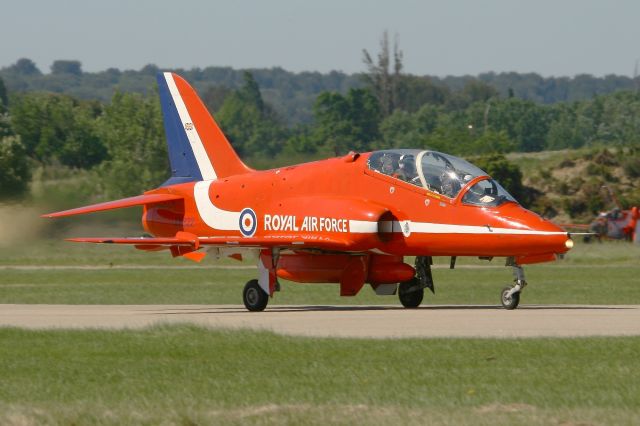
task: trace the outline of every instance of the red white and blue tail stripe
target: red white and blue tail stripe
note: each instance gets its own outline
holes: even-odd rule
[[[199,181],[208,181],[232,175],[245,173],[251,171],[239,158],[205,106],[191,86],[182,78],[172,72],[162,72],[157,76],[172,176],[163,186],[180,183]]]

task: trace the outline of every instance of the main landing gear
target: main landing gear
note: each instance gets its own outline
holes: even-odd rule
[[[514,285],[506,286],[501,293],[501,304],[505,309],[510,310],[517,308],[520,300],[520,294],[521,292],[527,284],[525,279],[523,267],[508,261],[508,266],[512,266],[514,277]]]
[[[247,282],[243,290],[243,302],[248,311],[255,312],[259,312],[264,310],[268,303],[270,296],[276,291],[280,291],[280,285],[278,281],[276,273],[280,251],[277,247],[270,250],[262,250],[258,258],[258,265],[259,279],[253,279]]]
[[[424,297],[424,289],[427,288],[435,293],[433,280],[431,270],[432,258],[425,256],[417,256],[415,262],[416,276],[411,280],[400,283],[398,290],[399,299],[402,305],[406,308],[417,308],[421,303]]]
[[[249,311],[256,312],[263,311],[266,307],[268,303],[269,295],[259,286],[258,280],[254,279],[247,282],[244,288],[243,293],[243,301],[245,306]]]

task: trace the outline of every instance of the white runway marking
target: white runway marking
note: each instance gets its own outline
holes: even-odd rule
[[[425,306],[411,311],[397,306],[303,306],[273,305],[261,313],[249,313],[240,305],[7,305],[0,305],[0,326],[12,326],[36,329],[51,328],[102,328],[109,329],[142,328],[156,324],[187,323],[216,328],[238,328],[273,331],[279,334],[324,337],[369,337],[373,338],[432,337],[495,337],[499,338],[532,337],[634,336],[640,335],[640,305],[597,306],[593,305],[524,305],[513,311],[508,311],[496,306]]]

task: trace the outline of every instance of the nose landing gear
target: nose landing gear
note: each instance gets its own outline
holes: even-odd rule
[[[510,263],[513,269],[514,279],[514,285],[506,286],[501,293],[501,303],[504,308],[508,310],[513,310],[519,305],[520,297],[520,293],[527,284],[526,282],[523,268],[515,263]]]

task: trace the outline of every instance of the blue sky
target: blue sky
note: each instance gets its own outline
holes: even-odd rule
[[[572,76],[580,73],[633,75],[635,62],[640,58],[640,1],[624,0],[594,1],[552,0],[462,0],[440,1],[396,0],[392,1],[362,0],[239,0],[235,1],[159,0],[63,0],[53,1],[22,0],[6,2],[0,7],[0,67],[10,65],[23,56],[33,59],[45,73],[54,59],[79,59],[87,72],[110,68],[137,69],[151,62],[161,67],[230,66],[237,68],[279,66],[292,71],[363,71],[362,48],[377,53],[380,36],[384,30],[397,34],[407,72],[421,75],[459,75],[493,71],[537,72],[547,76]]]

